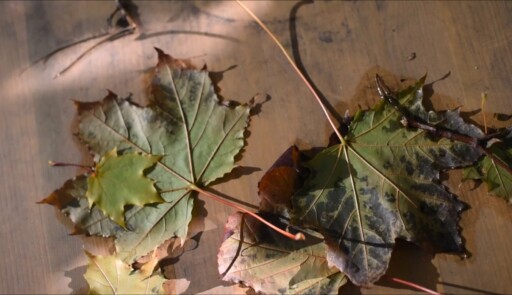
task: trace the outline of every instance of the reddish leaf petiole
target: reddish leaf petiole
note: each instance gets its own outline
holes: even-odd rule
[[[202,189],[192,184],[189,188],[200,193],[216,201],[228,206],[232,207],[245,213],[257,219],[266,225],[284,236],[293,240],[305,240],[305,237],[303,233],[292,234],[281,229],[274,225],[255,213],[251,211],[226,200],[219,196],[215,194]]]
[[[386,275],[384,275],[385,278],[393,282],[399,283],[416,289],[427,293],[430,294],[437,295],[441,295],[443,294],[418,285],[414,283],[404,280],[396,278]]]

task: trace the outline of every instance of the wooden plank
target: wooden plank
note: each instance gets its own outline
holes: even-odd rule
[[[105,30],[107,17],[114,8],[114,1],[37,1],[9,2],[0,2],[0,83],[3,95],[0,114],[0,185],[3,191],[0,201],[0,251],[3,255],[4,267],[0,269],[0,293],[80,293],[86,290],[83,244],[96,251],[104,244],[99,239],[68,236],[71,224],[49,207],[34,204],[79,171],[51,168],[46,164],[49,159],[89,164],[93,162],[71,136],[74,109],[70,99],[91,101],[102,98],[108,88],[123,96],[133,93],[134,101],[146,102],[147,71],[155,64],[156,56],[152,47],[157,46],[177,57],[192,57],[196,65],[206,63],[211,71],[224,71],[220,87],[225,98],[245,102],[258,93],[270,95],[272,99],[263,105],[261,113],[252,117],[249,136],[240,166],[260,168],[239,170],[229,182],[216,184],[215,189],[253,204],[258,205],[256,185],[264,172],[285,149],[295,143],[304,149],[325,145],[331,131],[318,106],[269,37],[232,1],[212,2],[137,2],[146,31],[144,36],[132,35],[100,46],[62,76],[54,79],[55,75],[95,41],[90,41],[59,52],[45,64],[40,63],[19,74],[32,62],[59,47]],[[341,114],[348,108],[353,115],[358,106],[367,107],[378,99],[372,81],[374,73],[379,72],[394,86],[403,78],[418,78],[428,71],[428,82],[435,81],[430,101],[439,110],[461,106],[465,112],[479,109],[481,92],[487,92],[489,96],[486,113],[490,119],[495,112],[512,113],[508,92],[512,75],[512,4],[508,2],[445,2],[403,1],[317,2],[308,5],[301,2],[256,2],[248,3],[285,45],[335,110]],[[400,243],[391,263],[390,274],[446,293],[512,293],[512,257],[507,253],[512,247],[512,209],[504,201],[487,196],[484,185],[472,190],[472,183],[460,183],[460,174],[454,173],[445,184],[473,208],[463,214],[461,223],[471,257],[465,260],[449,255],[433,256],[414,246]],[[202,235],[198,248],[180,255],[177,263],[165,268],[177,278],[190,280],[187,293],[238,292],[220,281],[216,268],[216,250],[221,241],[223,224],[232,210],[205,199],[208,212],[207,229]],[[381,280],[374,288],[359,290],[365,294],[409,294],[415,291]],[[345,291],[360,292],[356,287],[346,287]],[[481,114],[471,118],[481,123]]]

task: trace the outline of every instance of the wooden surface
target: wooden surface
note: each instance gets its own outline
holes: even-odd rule
[[[98,252],[103,243],[100,239],[69,236],[70,223],[51,207],[34,204],[79,172],[72,168],[50,168],[46,162],[53,160],[90,164],[91,160],[70,134],[75,112],[71,99],[90,101],[101,99],[109,89],[123,96],[133,93],[134,100],[144,104],[148,70],[155,64],[156,55],[152,47],[157,46],[177,57],[192,57],[197,65],[206,63],[211,71],[226,71],[220,84],[223,97],[244,102],[256,94],[269,94],[272,98],[251,121],[249,138],[239,165],[261,169],[242,169],[233,174],[230,181],[216,185],[216,190],[257,205],[257,183],[262,174],[284,150],[294,143],[305,149],[326,144],[330,129],[318,106],[271,40],[234,2],[138,2],[140,12],[147,36],[139,39],[133,35],[100,46],[63,76],[53,79],[55,75],[95,41],[88,42],[59,52],[45,64],[40,63],[20,74],[32,62],[59,47],[105,30],[107,17],[114,8],[114,2],[0,1],[0,83],[1,87],[0,128],[0,252],[3,258],[0,273],[0,293],[82,293],[87,291],[84,275],[86,259],[82,247]],[[364,108],[377,101],[371,78],[375,72],[383,73],[390,84],[402,78],[418,78],[428,70],[428,83],[441,79],[428,88],[432,104],[437,110],[462,106],[464,113],[479,109],[481,92],[487,92],[489,96],[485,111],[490,119],[495,112],[512,113],[510,93],[512,82],[512,2],[483,1],[461,2],[426,1],[422,2],[321,2],[302,4],[293,1],[247,3],[265,22],[295,57],[336,111],[343,114],[347,108],[353,113],[359,105]],[[441,292],[461,294],[512,293],[512,209],[505,201],[488,196],[484,185],[473,190],[473,183],[460,183],[460,173],[452,173],[445,184],[473,208],[463,214],[461,223],[471,257],[465,260],[449,255],[432,256],[409,244],[400,243],[394,254],[389,274],[418,283]],[[168,274],[189,283],[186,293],[230,293],[242,291],[220,281],[216,268],[216,250],[221,241],[223,224],[231,210],[203,198],[208,212],[207,229],[202,235],[198,248],[166,262]],[[341,290],[346,293],[381,294],[409,294],[415,291],[381,280],[374,288],[361,290],[350,286]],[[471,118],[481,123],[481,113]],[[408,60],[413,51],[417,58]]]

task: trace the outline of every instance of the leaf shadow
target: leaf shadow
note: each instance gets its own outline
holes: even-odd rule
[[[88,293],[89,290],[88,285],[84,277],[87,268],[84,264],[84,266],[80,266],[64,272],[64,276],[70,278],[71,280],[68,286],[72,291],[71,294],[84,294]]]
[[[505,293],[499,293],[493,292],[486,290],[470,287],[452,283],[448,282],[439,282],[440,285],[448,286],[454,288],[460,289],[466,291],[475,292],[479,294],[494,295],[505,295]]]
[[[424,85],[423,90],[424,97],[423,98],[423,104],[426,109],[435,110],[434,103],[438,101],[443,102],[449,109],[453,109],[459,107],[454,99],[446,95],[435,92],[434,86],[436,83],[444,80],[450,77],[451,73],[450,71],[441,77],[431,82]],[[473,118],[476,115],[481,113],[483,109],[478,109],[467,111],[460,111],[460,115],[464,120],[464,121],[477,126],[483,130],[483,126]],[[443,112],[444,110],[438,110]]]
[[[216,263],[212,263],[212,260],[207,249],[212,247],[212,245],[219,243],[218,239],[220,238],[218,232],[214,230],[207,230],[199,233],[187,240],[183,246],[173,250],[171,246],[168,250],[169,256],[160,261],[160,266],[163,270],[165,277],[175,279],[186,279],[190,281],[188,288],[182,294],[197,294],[211,289],[220,285],[225,286],[233,285],[232,283],[220,281]],[[175,267],[179,261],[179,267]],[[198,240],[202,240],[200,244]]]
[[[261,168],[257,167],[245,166],[237,166],[230,172],[221,178],[216,180],[211,183],[212,186],[218,185],[218,184],[227,182],[241,178],[241,177],[250,175],[255,172],[261,171]],[[238,162],[238,159],[234,160]]]
[[[226,99],[222,96],[221,92],[222,90],[219,85],[219,84],[222,80],[224,77],[224,73],[225,73],[232,70],[237,68],[239,66],[237,65],[232,65],[227,68],[223,70],[217,71],[210,71],[209,70],[208,75],[212,82],[215,92],[221,101],[223,101]]]
[[[421,248],[421,247],[409,242],[402,240],[397,240],[392,254],[388,270],[386,271],[387,276],[397,278],[408,281],[432,290],[436,290],[436,286],[439,280],[440,275],[436,267],[432,262],[434,255],[433,253],[429,253]],[[407,289],[413,291],[417,291],[416,289],[397,283],[390,281],[384,277],[374,284],[396,289]]]
[[[203,292],[219,286],[231,286],[232,283],[221,281],[216,267],[216,263],[211,263],[211,257],[206,249],[219,242],[217,240],[219,237],[218,232],[214,230],[205,230],[204,222],[208,213],[205,207],[205,202],[196,197],[193,212],[194,218],[201,218],[199,224],[189,225],[189,231],[192,235],[187,238],[182,246],[179,245],[179,241],[176,239],[171,243],[167,249],[167,256],[159,261],[159,266],[167,279],[186,279],[191,282],[182,294],[195,294]]]
[[[434,94],[434,84],[440,81],[442,81],[446,79],[451,75],[451,71],[448,71],[446,74],[439,78],[431,82],[424,85],[423,88],[423,95],[424,93],[423,102],[425,108],[430,109],[434,109],[434,107],[431,100]]]
[[[338,292],[339,295],[362,295],[361,287],[355,285],[349,280],[346,284],[341,287],[340,288]]]
[[[289,26],[292,55],[295,63],[297,67],[311,86],[321,99],[322,103],[336,120],[340,125],[343,121],[342,116],[336,111],[337,109],[330,102],[323,93],[316,85],[309,75],[307,70],[305,67],[301,58],[299,46],[298,42],[297,29],[296,21],[298,12],[303,5],[315,3],[311,0],[300,0],[291,8],[289,18]]]

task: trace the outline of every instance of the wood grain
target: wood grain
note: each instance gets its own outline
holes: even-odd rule
[[[71,135],[74,109],[71,99],[90,101],[101,99],[109,89],[123,96],[133,93],[134,101],[146,102],[147,71],[155,64],[156,55],[152,47],[157,46],[177,57],[191,57],[198,66],[206,62],[211,71],[224,71],[220,84],[224,98],[245,102],[256,94],[269,94],[271,98],[251,120],[250,135],[239,165],[261,169],[242,169],[232,175],[233,180],[215,185],[216,190],[257,205],[257,184],[263,173],[285,149],[294,143],[303,149],[325,145],[331,131],[319,108],[277,48],[258,26],[233,2],[163,2],[137,1],[146,32],[143,36],[133,35],[100,46],[62,76],[54,79],[55,75],[92,44],[94,40],[66,49],[56,54],[44,64],[40,62],[22,73],[32,62],[57,48],[105,30],[107,17],[115,6],[114,1],[0,1],[0,88],[2,92],[0,114],[0,232],[3,261],[0,271],[0,293],[84,293],[87,289],[83,276],[86,261],[82,245],[97,252],[105,245],[100,239],[69,236],[70,224],[50,207],[34,204],[78,172],[74,169],[48,167],[47,160],[56,160],[90,164],[91,160]],[[481,92],[487,92],[489,97],[485,112],[491,119],[494,112],[512,113],[512,106],[508,91],[512,81],[512,2],[491,1],[448,2],[424,1],[298,2],[258,2],[247,2],[278,37],[335,110],[340,114],[369,106],[377,99],[371,77],[378,71],[394,85],[402,78],[416,78],[428,71],[428,83],[434,82],[427,90],[432,105],[438,110],[460,106],[466,112],[479,109]],[[418,283],[441,292],[460,294],[512,294],[512,234],[512,208],[502,200],[488,196],[484,185],[474,189],[472,183],[460,183],[460,173],[452,173],[445,184],[473,208],[463,214],[461,223],[468,248],[473,255],[468,259],[442,254],[435,257],[410,244],[399,243],[393,257],[389,274]],[[186,293],[223,294],[244,291],[221,282],[216,269],[216,250],[221,241],[223,224],[231,210],[205,199],[207,230],[203,232],[198,247],[168,262],[167,273],[190,281]],[[341,292],[371,294],[408,294],[416,292],[381,279],[374,288],[361,290],[352,286],[344,287]],[[481,113],[471,118],[481,123]],[[413,51],[417,58],[408,60]]]

